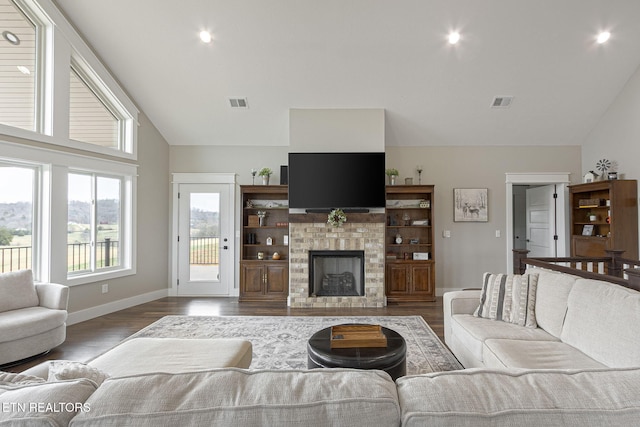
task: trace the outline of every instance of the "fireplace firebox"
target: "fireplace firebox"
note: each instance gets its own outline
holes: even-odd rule
[[[311,297],[320,296],[364,296],[364,251],[336,250],[331,250],[313,251],[309,251],[309,293]]]

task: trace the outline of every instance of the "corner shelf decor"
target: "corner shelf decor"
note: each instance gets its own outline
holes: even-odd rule
[[[386,213],[387,219],[385,243],[386,258],[385,269],[385,282],[387,299],[391,302],[416,301],[432,301],[436,300],[435,291],[435,262],[434,255],[435,251],[433,235],[433,215],[434,185],[391,185],[386,187],[386,196],[387,202]]]
[[[569,187],[571,212],[571,256],[596,257],[604,257],[606,249],[624,250],[623,257],[634,259],[638,257],[638,231],[637,180],[619,180],[615,179],[574,185]]]
[[[274,301],[286,301],[289,286],[288,273],[289,268],[288,227],[288,187],[284,185],[248,185],[241,187],[242,225],[240,257],[240,290],[239,301],[246,301],[267,300]]]

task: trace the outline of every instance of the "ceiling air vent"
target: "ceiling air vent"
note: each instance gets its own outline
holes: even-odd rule
[[[247,98],[228,98],[230,106],[233,109],[248,109],[248,102]]]
[[[513,100],[513,96],[498,96],[500,97],[495,97],[491,105],[492,108],[508,108],[511,104]]]

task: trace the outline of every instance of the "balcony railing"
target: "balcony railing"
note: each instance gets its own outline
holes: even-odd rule
[[[190,237],[190,264],[210,265],[219,263],[219,237],[209,236],[205,237]],[[32,246],[6,246],[0,248],[0,273],[32,268]],[[68,263],[67,272],[73,272],[86,270],[90,269],[91,249],[91,243],[72,243],[67,245],[68,257]],[[119,265],[120,261],[119,252],[119,241],[106,239],[96,243],[96,268],[104,268]]]
[[[190,264],[209,265],[219,263],[219,237],[209,236],[204,237],[190,237]]]
[[[0,247],[0,272],[8,272],[32,268],[32,246],[12,246],[10,247]],[[87,270],[90,268],[91,250],[91,243],[73,243],[67,245],[68,257],[68,264],[67,271],[71,272]],[[103,268],[119,264],[119,241],[105,239],[105,241],[96,242],[96,268]]]
[[[17,246],[15,247],[0,247],[0,272],[4,272],[15,271],[23,269],[31,269],[32,255],[32,246]]]

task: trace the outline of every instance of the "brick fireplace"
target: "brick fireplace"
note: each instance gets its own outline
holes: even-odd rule
[[[327,214],[293,214],[289,214],[289,289],[288,306],[296,308],[331,307],[386,307],[386,301],[384,281],[385,269],[384,241],[385,237],[385,213],[359,213],[347,214],[348,220],[340,227],[334,227],[326,223]],[[364,251],[364,296],[336,296],[332,295],[316,296],[310,288],[310,251],[343,251],[351,253],[355,251]]]

